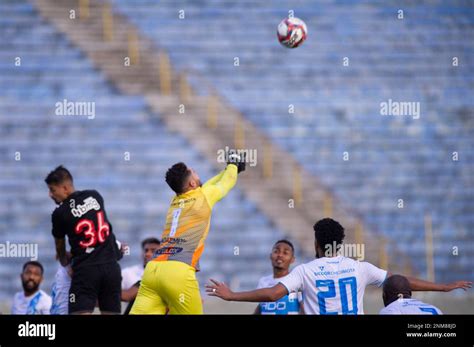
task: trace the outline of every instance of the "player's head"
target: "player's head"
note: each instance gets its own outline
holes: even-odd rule
[[[188,168],[185,163],[179,162],[170,167],[166,173],[166,182],[174,192],[178,195],[182,194],[190,190],[198,188],[202,185],[199,177],[195,171],[191,168]]]
[[[272,267],[277,270],[288,270],[291,264],[295,261],[294,250],[294,246],[290,241],[286,240],[278,240],[274,245],[271,252],[270,257],[272,263]]]
[[[42,264],[36,261],[28,261],[23,265],[23,269],[21,275],[20,275],[24,292],[27,294],[32,294],[38,290],[40,285],[43,280],[43,274],[44,270]]]
[[[313,227],[315,235],[315,243],[316,257],[327,257],[336,256],[338,248],[342,245],[345,236],[344,229],[341,224],[334,220],[330,218],[325,218],[318,221]]]
[[[70,172],[64,167],[60,165],[48,174],[45,181],[48,186],[49,190],[49,196],[58,204],[64,201],[70,194],[74,192],[73,178]]]
[[[143,257],[144,266],[151,260],[153,255],[155,251],[159,248],[160,242],[157,238],[151,237],[143,240],[141,244],[142,245]]]
[[[384,281],[383,290],[383,297],[384,305],[386,306],[390,304],[400,298],[411,298],[412,293],[411,288],[409,282],[407,278],[401,275],[393,275],[389,277]]]

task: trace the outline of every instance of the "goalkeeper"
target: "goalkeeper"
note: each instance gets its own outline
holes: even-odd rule
[[[152,260],[148,262],[143,275],[137,297],[130,313],[135,314],[164,314],[169,310],[168,314],[202,314],[203,310],[199,287],[195,274],[199,269],[199,260],[204,249],[204,245],[209,229],[212,210],[215,204],[225,196],[233,188],[237,181],[237,174],[245,170],[245,156],[233,152],[228,154],[228,162],[225,169],[202,185],[199,177],[195,171],[181,162],[173,165],[166,173],[166,181],[176,195],[171,202],[167,215],[161,243]]]

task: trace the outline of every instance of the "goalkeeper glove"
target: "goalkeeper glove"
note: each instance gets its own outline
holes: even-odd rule
[[[246,153],[244,152],[240,155],[238,154],[234,151],[229,151],[228,154],[228,160],[227,165],[232,164],[236,165],[238,169],[238,173],[245,171],[246,165]]]

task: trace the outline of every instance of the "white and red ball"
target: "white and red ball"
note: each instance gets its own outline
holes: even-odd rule
[[[280,43],[284,46],[288,48],[295,48],[299,46],[306,40],[308,31],[305,23],[301,19],[294,17],[283,19],[278,26],[277,31],[278,39]]]

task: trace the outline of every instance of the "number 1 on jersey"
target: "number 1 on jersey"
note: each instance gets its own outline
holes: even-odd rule
[[[182,208],[178,208],[173,211],[172,225],[171,225],[169,237],[174,237],[175,234],[178,227],[178,223],[179,217],[181,213]]]

